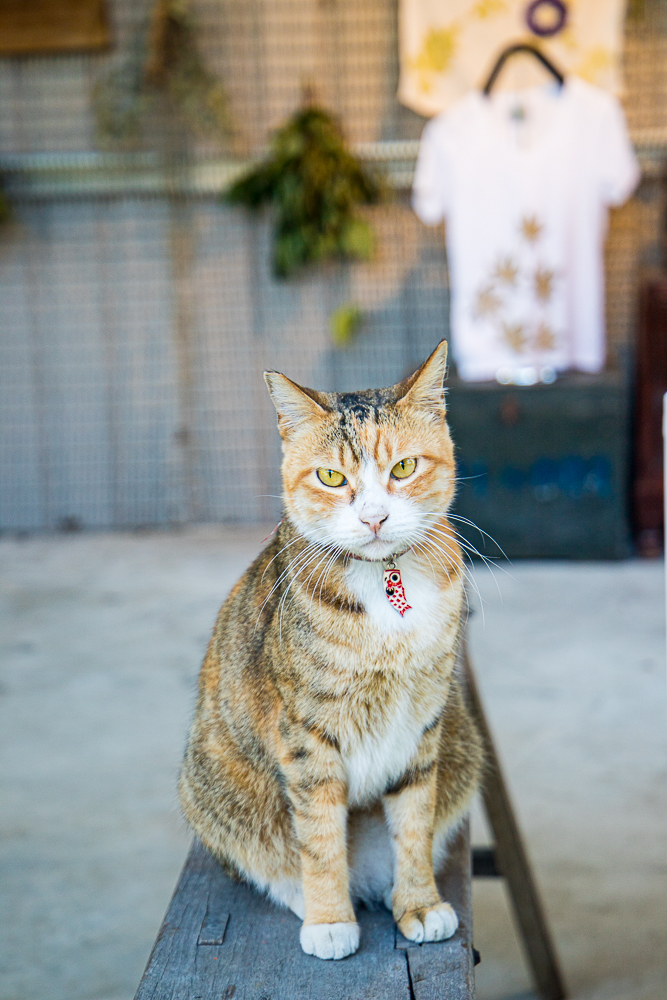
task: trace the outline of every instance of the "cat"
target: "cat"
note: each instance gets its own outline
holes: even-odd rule
[[[341,959],[357,950],[360,937],[352,900],[388,906],[404,936],[415,942],[441,940],[454,934],[458,921],[453,908],[439,897],[434,875],[444,858],[447,839],[466,810],[483,768],[481,742],[465,704],[454,669],[464,599],[462,553],[445,515],[455,492],[455,463],[445,406],[446,342],[442,342],[416,373],[392,387],[337,395],[303,388],[278,372],[265,372],[283,444],[282,474],[285,516],[275,534],[223,603],[201,671],[199,695],[180,779],[181,807],[197,835],[231,873],[252,883],[303,920],[299,937],[304,952],[325,959]],[[404,601],[390,603],[391,579],[404,587]]]

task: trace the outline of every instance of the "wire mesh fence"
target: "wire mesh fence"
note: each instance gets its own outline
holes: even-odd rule
[[[352,144],[415,140],[424,122],[397,103],[397,0],[201,0],[194,4],[205,60],[223,81],[230,109],[231,134],[221,141],[190,136],[172,119],[150,122],[134,152],[82,157],[101,147],[92,105],[96,82],[129,53],[148,16],[148,5],[116,0],[110,6],[116,46],[108,55],[0,60],[0,154],[13,204],[13,218],[0,232],[0,530],[19,530],[180,523],[193,520],[264,521],[279,515],[279,448],[274,413],[261,377],[265,368],[277,368],[309,386],[339,390],[393,383],[416,365],[448,330],[447,268],[442,229],[423,228],[409,208],[406,190],[397,190],[388,204],[368,210],[379,238],[373,262],[331,265],[285,283],[270,274],[270,220],[220,203],[225,165],[257,154],[307,90],[339,117]],[[631,203],[613,214],[608,245],[608,324],[611,365],[625,364],[632,333],[635,291],[641,268],[662,261],[662,153],[667,135],[667,20],[659,0],[648,0],[628,23],[625,63],[629,125],[645,137],[647,178]],[[356,340],[343,350],[333,345],[328,327],[333,310],[350,301],[359,306],[365,319]],[[168,153],[188,161],[186,181],[160,188]],[[410,147],[385,147],[394,165],[403,157],[400,189],[409,181]],[[199,187],[190,180],[202,165],[218,168],[217,181]],[[90,163],[105,168],[90,181]]]

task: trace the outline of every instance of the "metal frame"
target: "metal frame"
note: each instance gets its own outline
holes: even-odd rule
[[[208,196],[222,193],[257,160],[199,159],[169,162],[154,153],[65,152],[61,153],[0,154],[0,173],[6,193],[10,199],[33,200],[57,198],[132,196]],[[419,141],[358,142],[352,149],[360,159],[382,171],[390,187],[400,191],[411,187],[419,146]],[[654,178],[662,176],[667,155],[667,128],[637,130],[631,134],[645,178]]]

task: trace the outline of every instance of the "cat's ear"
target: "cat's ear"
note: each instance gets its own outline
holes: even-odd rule
[[[405,405],[412,405],[435,410],[444,413],[446,409],[444,383],[447,372],[447,340],[442,340],[430,356],[413,375],[408,378],[401,386],[404,390],[398,402]]]
[[[318,400],[318,394],[314,391],[300,386],[282,374],[274,371],[266,371],[264,376],[271,398],[278,414],[278,429],[283,438],[299,424],[304,421],[322,418],[329,412]]]

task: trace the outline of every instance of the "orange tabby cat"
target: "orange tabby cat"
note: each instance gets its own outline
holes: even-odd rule
[[[441,940],[455,933],[458,918],[449,904],[440,900],[433,873],[443,859],[447,837],[466,808],[478,782],[482,759],[480,740],[468,714],[453,668],[460,629],[463,590],[461,553],[445,514],[454,494],[455,467],[444,402],[446,347],[444,341],[415,374],[393,387],[347,394],[324,393],[300,387],[276,371],[265,373],[283,441],[284,519],[276,534],[231,592],[220,612],[201,672],[199,698],[179,785],[184,812],[199,837],[233,873],[250,881],[303,919],[300,938],[304,951],[322,958],[342,958],[358,949],[359,935],[352,900],[385,901],[404,935],[415,942]],[[384,581],[385,566],[395,572]]]

